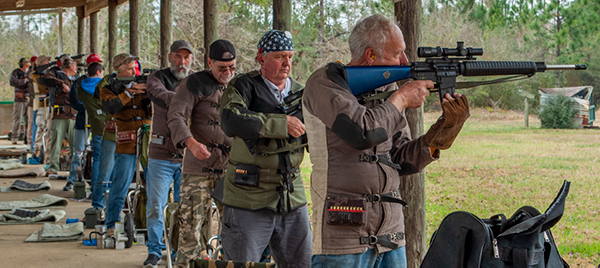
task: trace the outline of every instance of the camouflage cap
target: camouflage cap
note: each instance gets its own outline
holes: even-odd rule
[[[36,62],[38,65],[41,65],[41,63],[47,60],[48,61],[52,60],[51,59],[51,57],[44,55],[39,55],[41,56],[37,57]]]
[[[129,53],[121,53],[114,57],[113,60],[112,64],[114,69],[118,69],[121,65],[128,64],[134,61],[138,61],[139,59],[139,57],[134,56]]]

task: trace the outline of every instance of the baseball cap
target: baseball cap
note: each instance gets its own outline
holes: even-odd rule
[[[93,53],[94,54],[90,54],[86,59],[86,65],[88,65],[95,62],[103,63],[103,62],[97,54]]]
[[[113,58],[113,67],[114,69],[118,69],[121,65],[128,64],[134,61],[138,61],[139,59],[139,57],[134,56],[129,53],[123,53],[119,54]]]
[[[233,44],[226,40],[220,39],[215,41],[210,45],[209,50],[209,58],[213,60],[222,61],[230,61],[235,59],[236,57],[236,53]]]
[[[179,50],[184,49],[188,50],[189,52],[193,54],[193,50],[190,44],[187,42],[183,40],[178,40],[174,42],[173,43],[170,47],[170,51],[174,53],[178,52]]]
[[[36,59],[36,63],[37,61],[38,65],[41,65],[42,62],[48,60],[46,61],[50,61],[51,59],[51,57],[43,55],[41,55]]]

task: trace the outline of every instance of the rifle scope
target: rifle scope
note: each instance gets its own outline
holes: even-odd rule
[[[417,50],[418,57],[424,58],[431,57],[446,57],[450,56],[467,57],[479,56],[483,55],[483,48],[464,47],[464,42],[457,42],[457,48],[443,48],[438,46],[436,47],[418,47],[418,52]]]

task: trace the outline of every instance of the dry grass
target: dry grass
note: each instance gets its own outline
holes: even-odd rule
[[[501,213],[509,216],[521,206],[530,205],[543,212],[551,202],[565,179],[572,182],[563,218],[552,230],[560,252],[572,267],[596,267],[600,261],[600,205],[598,201],[600,185],[598,177],[600,173],[600,130],[594,129],[572,130],[557,130],[539,129],[540,121],[534,116],[530,116],[530,128],[525,128],[523,114],[509,111],[493,111],[482,109],[475,109],[451,149],[443,152],[440,160],[433,163],[426,168],[427,232],[428,238],[436,230],[444,216],[453,211],[460,210],[468,211],[483,218]],[[311,168],[307,157],[302,166],[308,196],[309,175]],[[438,112],[425,114],[426,129],[440,116]]]

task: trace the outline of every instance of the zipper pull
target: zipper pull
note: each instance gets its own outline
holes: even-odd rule
[[[500,258],[499,253],[497,242],[497,239],[493,239],[492,243],[493,245],[494,257],[496,258]]]

